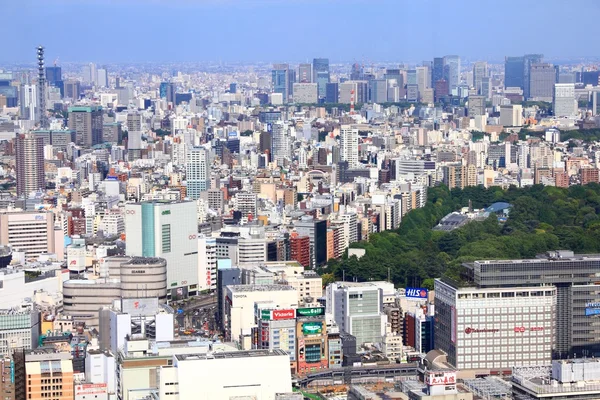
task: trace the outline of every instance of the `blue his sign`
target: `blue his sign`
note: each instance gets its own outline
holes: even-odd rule
[[[407,299],[427,299],[428,294],[428,290],[423,288],[406,288],[406,292],[405,295]]]

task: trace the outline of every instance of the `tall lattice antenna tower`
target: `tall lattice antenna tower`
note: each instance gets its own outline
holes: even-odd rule
[[[38,72],[38,118],[41,128],[45,129],[49,127],[49,123],[48,118],[46,114],[46,83],[44,65],[44,46],[37,46]]]

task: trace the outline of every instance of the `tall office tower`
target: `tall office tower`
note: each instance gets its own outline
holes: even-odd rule
[[[75,106],[69,108],[68,125],[69,129],[75,132],[75,142],[77,145],[90,147],[102,143],[103,117],[102,106]]]
[[[300,237],[301,236],[308,236],[310,239],[310,264],[311,268],[322,265],[327,262],[327,220],[316,220],[311,217],[302,217],[293,224]]]
[[[541,63],[539,64],[532,64],[530,67],[530,86],[529,99],[537,101],[544,101],[548,102],[552,101],[554,85],[556,82],[556,72],[553,64]]]
[[[318,94],[320,99],[325,98],[326,94],[326,86],[330,81],[329,62],[329,58],[315,58],[313,61],[313,80],[318,86]]]
[[[504,126],[522,126],[523,117],[522,116],[523,112],[522,105],[516,105],[502,105],[500,109],[500,124]]]
[[[485,96],[477,95],[469,96],[468,97],[468,115],[469,117],[482,115],[486,115],[485,111],[486,109],[486,100]]]
[[[524,56],[523,87],[523,95],[525,99],[529,99],[531,97],[530,93],[531,87],[531,78],[530,80],[531,66],[534,64],[538,64],[542,63],[543,58],[543,54],[529,54]]]
[[[313,104],[318,102],[318,89],[316,83],[293,83],[293,102],[301,104]]]
[[[167,103],[171,103],[175,104],[176,85],[172,82],[161,82],[159,89],[159,96],[164,99],[166,99]]]
[[[195,147],[197,146],[188,148],[187,155],[186,171],[187,193],[187,197],[193,200],[196,200],[200,198],[200,193],[209,189],[210,187],[210,170],[208,149],[201,147]]]
[[[38,137],[32,134],[22,134],[17,136],[15,145],[16,155],[15,161],[16,165],[17,195],[19,196],[23,195],[27,196],[30,192],[45,188],[44,153],[44,145],[42,137]]]
[[[482,84],[483,78],[488,76],[487,62],[475,62],[473,68],[473,85],[479,95],[484,95],[482,88]]]
[[[507,88],[512,87],[524,89],[524,57],[514,57],[507,56],[505,59],[505,68],[504,87]]]
[[[102,68],[97,70],[97,78],[96,85],[99,87],[103,88],[107,88],[108,86],[108,73],[106,68]]]
[[[288,102],[292,101],[293,91],[293,86],[295,82],[296,84],[296,70],[292,68],[288,70],[288,91],[287,89],[288,97],[287,102]]]
[[[575,96],[575,83],[562,83],[560,84],[555,84],[553,91],[553,107],[552,107],[554,115],[558,117],[573,116],[577,115],[577,102]]]
[[[374,79],[369,81],[370,88],[369,93],[370,91],[370,101],[374,103],[383,103],[387,101],[387,80],[383,79]]]
[[[484,77],[483,77],[481,81],[480,94],[486,98],[486,99],[490,99],[491,97],[491,78],[488,76]]]
[[[352,66],[350,76],[350,80],[361,80],[362,78],[362,69],[360,65],[361,64],[355,63]]]
[[[52,86],[57,86],[57,82],[62,82],[62,76],[61,67],[53,66],[55,67],[47,67],[45,68],[46,78],[47,83]]]
[[[80,81],[69,80],[64,82],[64,86],[63,97],[67,99],[77,100],[79,99],[80,87]]]
[[[417,83],[417,74],[416,69],[410,69],[406,71],[406,78],[407,76],[406,83],[408,85],[416,85]]]
[[[127,114],[127,130],[128,134],[127,149],[128,160],[132,162],[142,158],[142,139],[141,118],[141,114],[137,112],[131,112]]]
[[[141,131],[141,114],[138,112],[129,112],[127,115],[127,130],[130,131]]]
[[[165,201],[157,202],[146,202],[126,204],[125,211],[126,255],[131,256],[164,258],[167,262],[167,294],[171,299],[190,296],[197,293],[198,278],[198,244],[197,207],[195,201]],[[141,292],[145,289],[140,287]]]
[[[426,66],[416,67],[416,83],[418,86],[420,96],[424,95],[426,89],[431,87],[431,76],[429,67]]]
[[[450,90],[457,88],[460,83],[460,57],[456,55],[449,55],[444,57],[444,77],[448,82]]]
[[[22,85],[20,89],[20,115],[23,119],[27,119],[33,121],[36,119],[37,114],[38,110],[38,106],[37,85]]]
[[[83,72],[83,82],[91,84],[95,84],[97,77],[97,71],[96,66],[94,63],[90,63],[84,67]]]
[[[358,127],[351,125],[342,125],[340,132],[340,151],[341,161],[347,161],[349,168],[355,168],[358,164]]]
[[[298,75],[297,79],[299,83],[312,83],[312,65],[307,63],[305,64],[299,64]]]
[[[444,79],[444,58],[440,57],[436,57],[433,61],[432,80],[432,85],[433,87],[437,81]]]
[[[335,83],[327,83],[326,86],[326,93],[325,102],[328,103],[338,103],[339,99],[339,87],[337,82]]]
[[[281,93],[284,103],[288,103],[289,93],[289,73],[288,75],[289,65],[287,64],[274,64],[272,72],[272,87],[274,93]]]
[[[285,165],[285,162],[291,160],[291,150],[290,135],[288,125],[281,121],[275,121],[272,126],[271,160],[275,162],[279,166]]]

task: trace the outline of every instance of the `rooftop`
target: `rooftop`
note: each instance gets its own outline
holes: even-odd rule
[[[246,285],[232,285],[228,286],[232,293],[239,292],[244,292],[265,291],[286,291],[295,290],[293,287],[284,285],[253,285],[250,284]]]
[[[178,361],[208,360],[221,359],[231,359],[244,358],[257,357],[280,356],[286,356],[288,355],[285,351],[278,349],[273,350],[275,351],[261,350],[238,351],[234,352],[211,353],[203,354],[175,355]]]

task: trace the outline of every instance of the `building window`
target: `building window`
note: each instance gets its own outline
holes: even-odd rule
[[[162,227],[162,252],[165,253],[169,253],[171,250],[171,228],[170,224],[163,224]]]

